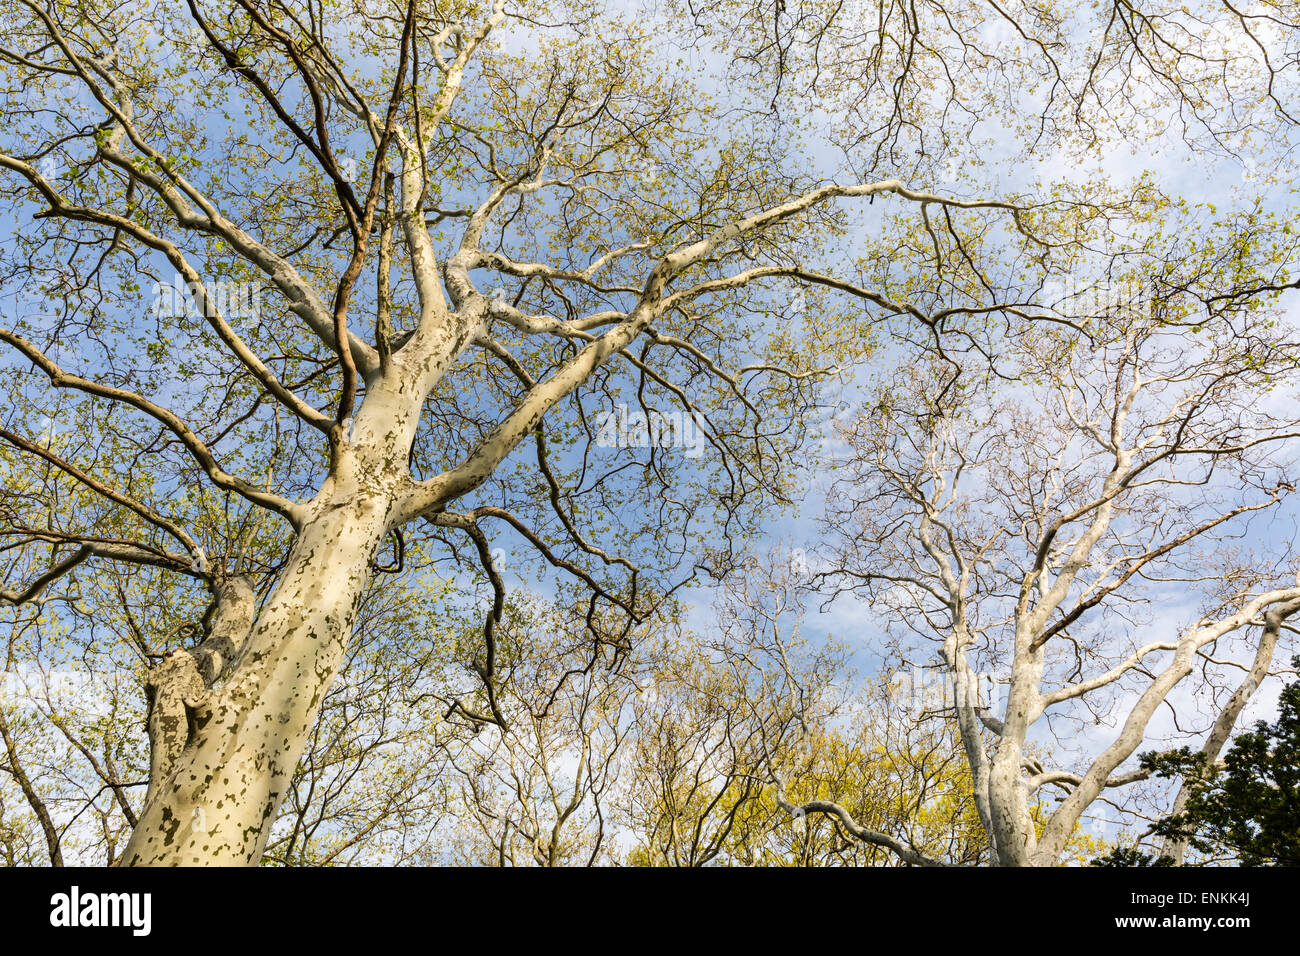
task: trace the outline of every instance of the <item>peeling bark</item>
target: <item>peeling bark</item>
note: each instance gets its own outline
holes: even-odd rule
[[[252,628],[227,681],[204,691],[200,668],[211,669],[221,657],[219,650],[206,647],[200,664],[190,653],[169,657],[159,678],[166,694],[166,716],[158,719],[163,735],[148,799],[123,856],[123,865],[256,865],[322,700],[344,656],[370,564],[386,530],[384,504],[362,499],[330,506],[303,530],[281,579]]]
[[[245,642],[252,624],[256,596],[246,578],[232,578],[216,584],[214,599],[204,619],[205,639],[194,648],[174,651],[150,670],[146,683],[149,708],[146,722],[150,741],[150,772],[147,804],[153,799],[163,781],[167,779],[193,735],[196,715],[204,705],[209,689],[234,660]]]

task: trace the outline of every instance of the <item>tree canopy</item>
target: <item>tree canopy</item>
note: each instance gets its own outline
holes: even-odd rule
[[[1080,856],[1090,816],[1114,804],[1123,820],[1201,805],[1200,790],[1168,792],[1138,748],[1191,735],[1214,762],[1290,640],[1300,569],[1283,532],[1295,489],[1297,333],[1285,296],[1298,285],[1291,171],[1300,29],[1295,5],[947,2],[599,3],[577,0],[19,0],[0,28],[0,389],[0,604],[13,689],[1,703],[0,841],[12,860],[89,858],[121,865],[353,862],[1056,864]],[[935,670],[953,691],[942,706],[902,707],[890,671]],[[844,619],[867,635],[875,673],[853,676],[862,648],[844,651]]]

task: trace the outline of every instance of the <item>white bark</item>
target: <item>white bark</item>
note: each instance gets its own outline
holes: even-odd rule
[[[123,856],[123,865],[249,865],[257,863],[322,699],[341,663],[372,560],[383,538],[392,497],[363,493],[333,495],[314,508],[317,516],[305,526],[280,581],[257,620],[232,677],[218,689],[186,703],[191,731],[182,751],[172,761],[171,772],[148,801]]]
[[[1018,407],[980,406],[916,424],[928,434],[901,430],[911,407],[882,424],[869,417],[849,436],[857,454],[850,462],[867,488],[847,487],[832,533],[847,525],[842,573],[896,613],[909,629],[941,643],[942,660],[956,692],[954,715],[972,775],[974,795],[997,865],[1058,865],[1083,815],[1104,791],[1146,779],[1147,771],[1120,769],[1144,744],[1155,711],[1176,701],[1174,691],[1198,670],[1222,665],[1210,653],[1218,640],[1265,625],[1245,680],[1219,711],[1203,752],[1215,757],[1270,664],[1282,618],[1294,612],[1300,588],[1251,571],[1188,572],[1178,551],[1239,517],[1274,507],[1294,488],[1285,473],[1234,492],[1231,481],[1204,473],[1213,469],[1273,467],[1265,455],[1256,463],[1248,451],[1293,438],[1293,422],[1260,410],[1251,391],[1267,383],[1254,369],[1276,362],[1275,376],[1290,367],[1286,350],[1267,345],[1257,354],[1234,354],[1234,342],[1203,352],[1169,344],[1160,330],[1134,322],[1095,353],[1078,353],[1058,368],[1044,369],[1046,413],[1041,424],[1021,418]],[[1131,647],[1087,621],[1113,595],[1117,603],[1161,596],[1160,582],[1222,582],[1202,618]],[[1106,707],[1115,691],[1124,695],[1118,727],[1078,769],[1043,769],[1030,746],[1052,708]],[[1000,670],[1007,688],[1006,711],[996,720],[976,711],[970,691],[974,657]],[[1226,486],[1206,502],[1173,499],[1180,488],[1208,486],[1212,477]],[[1048,784],[1065,794],[1035,823],[1035,793]],[[902,371],[898,390],[904,403],[929,384]],[[907,514],[910,526],[903,535],[891,502]],[[1170,502],[1158,500],[1151,488],[1170,489]]]
[[[281,577],[249,632],[228,680],[206,692],[193,667],[181,669],[170,687],[166,673],[155,678],[165,685],[155,693],[184,706],[184,742],[174,739],[183,730],[174,719],[164,740],[163,765],[122,858],[123,865],[252,865],[258,862],[322,700],[344,658],[363,591],[372,576],[372,562],[390,528],[401,482],[406,479],[405,455],[413,437],[423,392],[402,383],[407,370],[398,364],[390,376],[374,383],[353,427],[353,441],[339,446],[334,470],[311,505]],[[426,384],[429,376],[416,374],[416,383]]]

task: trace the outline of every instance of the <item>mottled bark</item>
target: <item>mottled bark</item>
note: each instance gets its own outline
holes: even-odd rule
[[[159,735],[154,740],[156,774],[138,824],[124,852],[123,865],[252,865],[258,863],[322,700],[343,661],[360,601],[407,478],[405,458],[415,427],[418,403],[407,396],[417,393],[378,380],[353,426],[353,441],[339,444],[333,472],[306,510],[305,519],[276,586],[253,621],[252,592],[244,585],[227,585],[209,622],[207,639],[194,651],[170,656],[152,677]]]
[[[257,863],[322,699],[343,658],[370,564],[385,532],[388,501],[360,495],[351,501],[328,501],[302,532],[279,582],[256,621],[231,676],[219,687],[204,691],[196,663],[189,655],[174,655],[164,664],[171,709],[158,776],[123,856],[123,865],[251,865]],[[177,705],[184,707],[184,726],[177,720]]]
[[[194,732],[193,719],[206,701],[208,690],[236,658],[246,639],[252,624],[256,597],[248,581],[242,578],[233,578],[216,585],[213,603],[205,617],[205,639],[194,648],[177,650],[150,671],[146,684],[149,707],[147,725],[150,742],[150,783],[146,803],[153,799],[160,785],[168,778]]]

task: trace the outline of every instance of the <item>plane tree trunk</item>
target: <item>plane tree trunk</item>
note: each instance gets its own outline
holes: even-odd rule
[[[174,653],[150,674],[151,779],[145,806],[121,859],[121,865],[256,865],[323,700],[344,660],[361,599],[372,576],[375,557],[394,521],[394,508],[409,477],[404,462],[419,406],[408,390],[376,387],[359,413],[352,440],[340,445],[333,473],[310,504],[281,576],[255,617],[251,588],[221,587],[206,638],[196,649]]]

